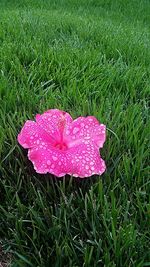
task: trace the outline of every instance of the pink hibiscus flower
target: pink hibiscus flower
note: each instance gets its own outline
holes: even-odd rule
[[[104,160],[100,156],[99,149],[102,148],[106,137],[106,127],[104,124],[100,124],[96,118],[92,116],[84,117],[80,117],[74,120],[72,118],[68,113],[57,109],[52,109],[45,112],[41,115],[40,114],[36,115],[36,121],[32,121],[30,120],[26,121],[21,131],[18,136],[18,141],[21,146],[28,149],[28,157],[32,162],[37,173],[45,174],[46,173],[51,173],[58,177],[62,177],[66,174],[82,178],[97,174],[101,175],[105,170],[106,168]]]

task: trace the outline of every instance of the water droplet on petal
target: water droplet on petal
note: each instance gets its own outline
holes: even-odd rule
[[[55,161],[57,161],[58,158],[56,156],[52,156],[52,159]]]
[[[79,128],[75,127],[73,130],[73,134],[76,134],[79,130]]]

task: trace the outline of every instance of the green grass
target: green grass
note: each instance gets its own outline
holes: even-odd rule
[[[3,252],[12,252],[12,267],[31,267],[97,267],[101,266],[110,267],[137,267],[150,266],[150,253],[149,249],[150,239],[150,204],[149,200],[150,182],[148,175],[148,140],[150,129],[148,122],[148,100],[150,88],[150,2],[146,0],[80,0],[64,0],[10,1],[0,0],[0,152],[1,156],[0,165],[1,186],[0,197],[0,236]],[[107,163],[107,172],[100,177],[93,177],[83,180],[67,177],[60,179],[47,175],[37,175],[27,158],[26,153],[18,144],[16,138],[24,122],[28,119],[34,119],[35,114],[53,108],[59,108],[67,111],[75,118],[81,115],[94,115],[103,123],[107,125],[107,140],[101,154]]]

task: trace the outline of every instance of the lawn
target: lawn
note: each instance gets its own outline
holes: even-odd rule
[[[149,0],[48,0],[0,0],[0,156],[0,253],[2,266],[8,266],[3,262],[11,262],[11,267],[104,267],[139,267],[150,266],[150,203],[149,199],[150,187],[148,168],[148,141],[150,130],[148,122],[148,100],[150,89],[150,4]],[[101,152],[107,166],[107,171],[101,176],[94,176],[84,179],[79,179],[67,176],[59,179],[50,175],[40,175],[35,172],[32,165],[27,158],[27,151],[21,148],[17,142],[17,135],[27,119],[33,119],[36,114],[52,108],[57,108],[69,112],[73,117],[93,115],[107,126],[107,140]]]

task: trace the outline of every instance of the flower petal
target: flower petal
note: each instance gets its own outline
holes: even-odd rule
[[[93,141],[99,148],[103,147],[106,137],[106,127],[104,124],[100,124],[98,120],[94,117],[93,116],[90,116],[86,117],[80,117],[74,120],[66,129],[64,139],[69,140],[69,146],[73,146],[75,141],[75,143],[77,143],[81,142],[82,139],[85,144],[89,144],[87,143]]]
[[[63,132],[67,125],[71,125],[70,124],[73,120],[69,114],[63,111],[56,109],[52,109],[45,112],[41,115],[40,114],[36,115],[36,122],[48,133],[53,135],[58,142],[62,137]]]
[[[25,148],[30,148],[39,145],[44,142],[48,143],[53,144],[54,142],[53,138],[44,131],[36,122],[29,120],[27,120],[23,127],[18,135],[18,140],[19,144],[23,146]]]
[[[52,146],[45,144],[46,145],[31,148],[28,152],[28,157],[32,162],[37,173],[50,173],[60,177],[64,176],[65,174],[69,174],[78,177],[82,178],[84,177],[88,177],[92,175],[97,174],[101,175],[105,171],[106,167],[105,166],[105,162],[101,158],[98,150],[96,146],[91,144],[85,145],[86,144],[81,144],[77,146],[65,150],[61,150],[57,149]]]
[[[104,160],[100,157],[99,150],[95,145],[94,143],[84,144],[82,143],[77,146],[71,147],[67,152],[67,162],[71,164],[71,168],[72,172],[68,174],[82,178],[91,176],[92,175],[96,174],[100,175],[104,172],[106,168]]]
[[[64,176],[66,173],[71,172],[71,165],[67,163],[66,150],[60,150],[52,146],[48,145],[45,144],[44,146],[40,145],[40,146],[29,149],[28,153],[28,157],[30,161],[31,160],[37,173],[50,173],[60,177]]]

